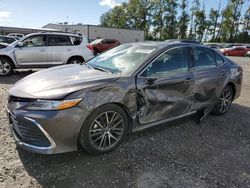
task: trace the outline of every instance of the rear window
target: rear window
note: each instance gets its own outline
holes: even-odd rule
[[[71,36],[70,38],[73,45],[80,45],[82,41],[82,37],[75,37]]]
[[[98,39],[93,41],[89,44],[95,45],[93,44],[97,44],[103,40],[104,39]]]
[[[217,53],[215,53],[217,65],[218,66],[224,63],[224,59]]]
[[[193,47],[193,48],[194,66],[195,70],[200,70],[209,68],[216,67],[216,61],[214,51],[208,48],[200,47]]]

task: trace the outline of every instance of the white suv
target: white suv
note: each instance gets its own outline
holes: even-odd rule
[[[12,74],[13,69],[26,68],[41,68],[50,67],[58,65],[69,64],[82,63],[92,58],[93,54],[91,50],[87,48],[88,42],[86,38],[77,34],[61,33],[53,33],[47,32],[45,33],[39,33],[31,34],[26,36],[20,40],[11,44],[5,48],[0,49],[0,76],[6,76]]]

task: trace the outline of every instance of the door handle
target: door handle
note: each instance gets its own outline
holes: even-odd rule
[[[194,79],[189,77],[187,77],[184,81],[184,83],[188,83],[194,81]]]
[[[71,49],[67,49],[68,52],[71,52],[73,50]]]
[[[43,52],[47,51],[44,49],[39,50],[42,52]]]

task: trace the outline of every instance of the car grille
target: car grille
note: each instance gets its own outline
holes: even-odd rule
[[[14,132],[17,137],[21,142],[35,146],[42,147],[49,147],[51,144],[47,137],[44,134],[40,128],[34,123],[28,120],[20,121],[18,122],[15,117],[11,112],[9,115],[10,119],[10,123],[12,126]]]
[[[12,96],[10,95],[8,98],[8,102],[32,102],[36,101],[36,99],[28,98],[24,98]]]

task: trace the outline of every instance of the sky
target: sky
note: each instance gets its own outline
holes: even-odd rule
[[[49,23],[69,22],[69,24],[75,24],[79,23],[86,24],[92,24],[94,25],[99,24],[100,16],[111,8],[117,5],[126,0],[0,0],[0,26],[26,27],[35,28],[39,28]],[[208,10],[213,7],[213,8],[217,8],[219,0],[205,0],[205,8]],[[222,7],[226,7],[227,0],[222,0]],[[245,13],[246,8],[250,6],[250,1],[243,7]]]

